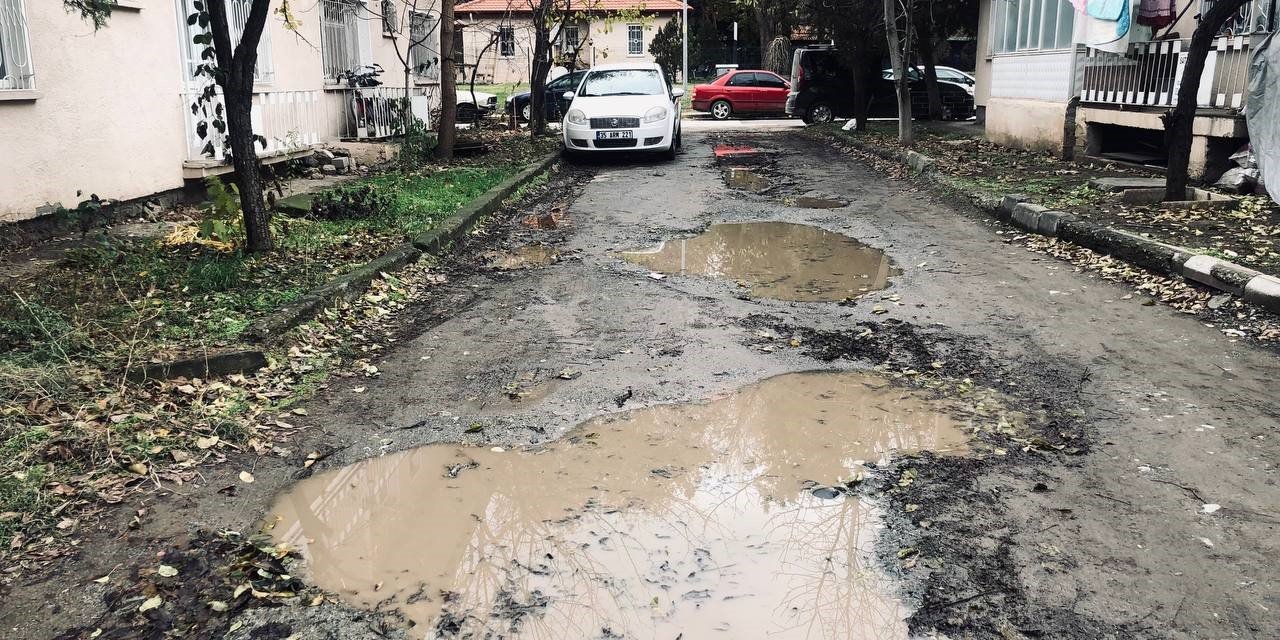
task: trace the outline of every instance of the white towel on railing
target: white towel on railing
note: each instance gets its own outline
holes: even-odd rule
[[[1093,5],[1090,4],[1091,11],[1081,17],[1081,28],[1076,31],[1075,41],[1090,48],[1122,55],[1126,53],[1131,42],[1141,42],[1151,38],[1152,29],[1136,24],[1132,18],[1136,13],[1141,0],[1124,0],[1128,4],[1123,6],[1118,19],[1114,20],[1101,19],[1091,15]]]

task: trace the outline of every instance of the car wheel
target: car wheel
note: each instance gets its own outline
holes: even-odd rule
[[[818,103],[810,106],[806,112],[804,120],[807,124],[820,124],[832,122],[834,119],[834,114],[832,108],[828,105],[824,103]]]
[[[710,106],[710,112],[713,117],[718,120],[727,120],[733,115],[733,106],[726,100],[717,100]]]
[[[522,121],[529,122],[531,119],[532,109],[530,103],[526,103],[521,109],[520,114],[520,118]]]
[[[561,151],[561,158],[567,163],[577,163],[581,158],[583,154],[566,146],[562,146]]]
[[[456,118],[457,122],[464,123],[474,122],[476,119],[478,111],[474,104],[467,103],[462,103],[457,105],[456,112]]]

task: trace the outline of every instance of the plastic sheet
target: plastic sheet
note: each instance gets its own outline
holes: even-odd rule
[[[1251,56],[1249,78],[1249,95],[1246,107],[1246,120],[1252,146],[1263,183],[1273,200],[1280,200],[1280,42],[1276,38],[1276,33],[1271,33],[1254,50]]]

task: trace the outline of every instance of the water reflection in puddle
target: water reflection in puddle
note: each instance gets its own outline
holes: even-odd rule
[[[762,193],[770,188],[769,180],[763,175],[753,169],[738,167],[734,167],[727,170],[726,175],[726,181],[731,187],[748,191],[755,193]]]
[[[714,224],[706,232],[692,238],[667,241],[654,250],[623,252],[624,259],[663,273],[688,273],[731,279],[750,287],[753,295],[795,301],[839,301],[886,287],[890,277],[899,274],[885,253],[846,236],[813,226],[778,222]]]
[[[879,524],[871,505],[843,491],[839,480],[851,478],[863,460],[876,460],[891,451],[955,451],[964,445],[961,426],[916,395],[859,372],[781,375],[703,404],[660,406],[590,421],[547,451],[502,451],[440,444],[373,459],[302,481],[275,503],[275,536],[302,549],[315,583],[365,607],[394,606],[421,626],[415,637],[584,638],[818,638],[827,639],[906,638],[905,613],[867,555]]]

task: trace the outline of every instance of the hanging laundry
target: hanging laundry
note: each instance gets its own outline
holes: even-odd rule
[[[1115,22],[1119,20],[1122,14],[1126,12],[1130,4],[1130,0],[1088,0],[1086,12],[1088,16],[1104,21]]]
[[[1126,55],[1130,43],[1150,39],[1153,30],[1149,27],[1134,24],[1131,18],[1137,11],[1141,0],[1122,0],[1112,19],[1101,19],[1092,14],[1095,0],[1090,0],[1090,10],[1082,19],[1081,28],[1076,31],[1076,41],[1088,47],[1121,55]]]
[[[1176,19],[1176,0],[1141,0],[1139,7],[1137,19],[1138,24],[1160,29],[1173,23]]]
[[[1078,13],[1085,13],[1088,0],[1069,0],[1073,5]]]

